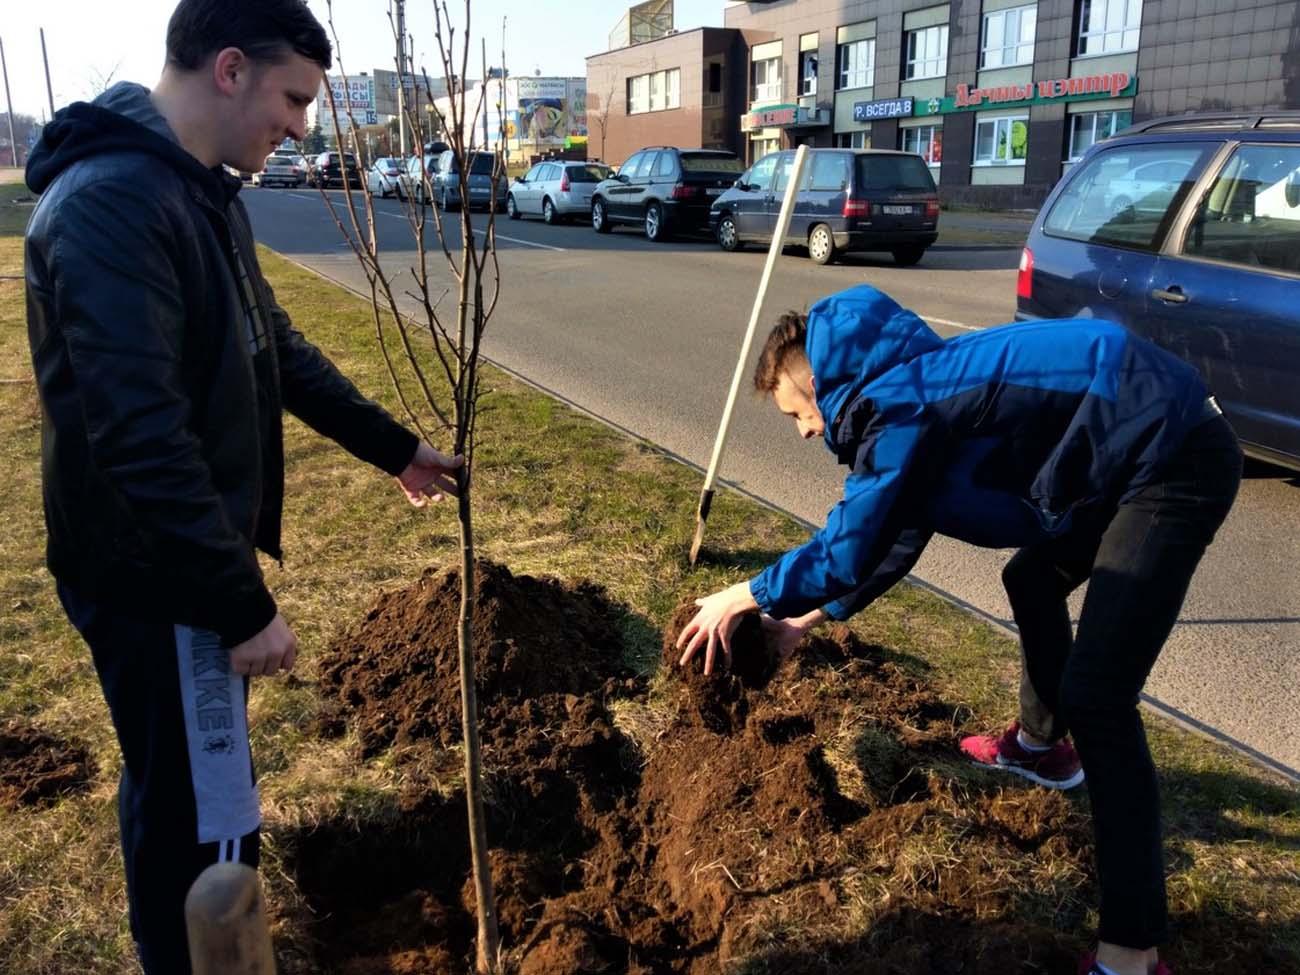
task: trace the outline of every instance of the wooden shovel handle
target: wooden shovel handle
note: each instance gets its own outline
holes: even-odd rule
[[[190,889],[184,904],[193,975],[275,975],[275,967],[261,886],[256,871],[242,863],[224,862],[211,865],[202,872]]]

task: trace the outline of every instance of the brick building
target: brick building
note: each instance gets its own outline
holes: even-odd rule
[[[591,114],[593,154],[601,132],[594,116],[607,111],[605,159],[616,164],[642,144],[726,146],[751,161],[771,150],[800,144],[903,148],[925,156],[945,198],[1033,207],[1091,143],[1141,119],[1184,112],[1300,109],[1300,4],[1295,0],[891,0],[752,0],[725,6],[723,27],[686,31],[587,58],[589,98],[608,101]]]

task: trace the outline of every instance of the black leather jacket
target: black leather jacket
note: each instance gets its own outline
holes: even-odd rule
[[[93,105],[75,104],[57,114],[27,164],[28,185],[42,195],[26,231],[26,279],[29,337],[43,411],[42,465],[48,565],[57,579],[85,597],[105,601],[139,617],[215,630],[232,647],[268,624],[276,611],[257,562],[255,547],[279,559],[283,488],[282,407],[370,464],[396,475],[411,461],[418,439],[355,389],[290,323],[260,271],[238,180],[204,167],[177,144],[141,86],[119,84]]]

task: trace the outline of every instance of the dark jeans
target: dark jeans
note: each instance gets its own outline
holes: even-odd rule
[[[1023,668],[1020,701],[1022,727],[1033,735],[1053,742],[1071,733],[1084,768],[1092,805],[1101,896],[1099,936],[1103,941],[1144,951],[1166,939],[1167,915],[1157,779],[1138,709],[1139,693],[1176,620],[1197,565],[1235,500],[1243,459],[1234,432],[1221,415],[1199,424],[1162,470],[1160,478],[1117,507],[1108,523],[1091,532],[1079,532],[1022,549],[1008,564],[1002,575],[1020,633]],[[1065,598],[1086,580],[1090,583],[1074,635]]]

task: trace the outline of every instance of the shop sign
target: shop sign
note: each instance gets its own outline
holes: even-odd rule
[[[916,103],[915,116],[936,115],[993,108],[1016,107],[1051,103],[1063,100],[1083,100],[1131,97],[1137,93],[1137,78],[1125,72],[1113,72],[1097,75],[1034,81],[1024,84],[981,87],[964,84],[958,85],[953,95]]]
[[[795,126],[823,125],[829,123],[826,114],[818,110],[791,104],[783,104],[763,107],[741,116],[740,127],[743,133],[765,128],[777,128]]]
[[[914,109],[914,99],[911,97],[853,103],[853,117],[855,122],[869,122],[874,120],[911,117]]]

